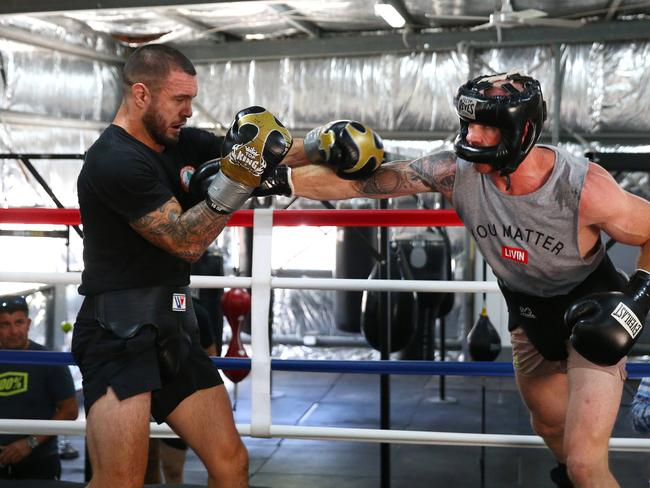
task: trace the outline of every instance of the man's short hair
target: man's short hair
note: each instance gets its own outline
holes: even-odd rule
[[[28,314],[28,306],[26,301],[23,296],[13,295],[9,296],[0,297],[0,313],[13,313],[18,311],[22,311],[26,314]]]
[[[150,44],[136,49],[131,55],[125,64],[122,71],[122,80],[125,93],[127,92],[129,87],[136,83],[143,83],[151,89],[157,88],[159,84],[165,80],[171,71],[178,70],[190,75],[195,76],[196,72],[194,65],[186,56],[179,51],[171,47],[160,44]]]

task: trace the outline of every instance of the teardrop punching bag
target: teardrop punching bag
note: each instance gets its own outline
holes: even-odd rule
[[[440,234],[433,239],[431,234],[423,234],[422,237],[403,241],[401,247],[414,279],[425,280],[451,280],[451,251],[447,241]],[[400,359],[415,360],[431,360],[435,358],[435,344],[434,335],[436,319],[444,316],[453,308],[454,298],[454,293],[418,293],[418,324],[412,342],[400,353]]]
[[[233,288],[223,294],[221,301],[223,312],[227,319],[231,327],[232,333],[231,339],[225,357],[249,358],[241,342],[240,334],[242,324],[249,314],[251,309],[251,300],[250,295],[246,290],[239,288]],[[250,372],[250,370],[242,369],[230,370],[224,369],[222,373],[234,383],[237,383],[243,380]]]
[[[468,334],[467,338],[469,351],[471,358],[475,361],[495,361],[501,350],[501,341],[498,333],[489,318],[485,307],[483,307],[479,318]]]
[[[391,327],[390,352],[400,351],[411,342],[418,323],[417,294],[413,292],[392,292],[391,297]],[[361,331],[368,342],[375,350],[381,350],[381,326],[379,318],[379,302],[380,294],[385,292],[366,291],[363,292],[361,307]],[[394,246],[391,246],[391,280],[408,279],[405,275],[395,251]],[[368,279],[375,279],[377,275],[379,264],[377,263]]]

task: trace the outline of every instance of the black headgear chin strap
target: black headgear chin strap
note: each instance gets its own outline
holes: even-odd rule
[[[460,119],[460,129],[454,143],[456,154],[463,159],[475,163],[489,164],[503,176],[507,176],[516,170],[534,146],[541,134],[543,124],[546,118],[546,107],[539,82],[531,77],[512,71],[492,76],[481,76],[473,79],[460,87],[455,98],[455,106]],[[479,147],[470,145],[467,141],[469,123],[491,126],[500,129],[501,139],[497,145]],[[485,90],[495,85],[496,81],[505,81],[500,87],[507,91],[507,95],[488,96],[484,94]],[[521,92],[510,82],[523,84]]]

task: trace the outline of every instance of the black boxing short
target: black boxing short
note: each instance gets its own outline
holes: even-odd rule
[[[82,373],[85,411],[87,415],[95,401],[102,397],[110,386],[120,400],[148,391],[152,392],[151,414],[158,423],[162,423],[180,402],[197,390],[212,387],[223,383],[217,370],[201,347],[194,313],[189,295],[182,311],[158,313],[162,302],[167,303],[171,311],[173,294],[177,292],[184,294],[187,289],[170,289],[161,286],[154,289],[140,289],[108,295],[107,299],[86,296],[74,328],[72,344],[72,354]],[[172,369],[168,363],[168,354],[161,354],[161,349],[169,348],[171,343],[176,355]],[[116,303],[124,304],[122,314],[111,311]],[[146,317],[132,327],[134,316]],[[176,331],[183,340],[179,342],[174,339]]]
[[[581,298],[592,293],[604,291],[621,291],[627,282],[616,269],[606,254],[598,266],[581,284],[575,287],[572,291],[565,295],[546,297],[539,297],[509,290],[499,279],[498,283],[507,304],[509,317],[508,322],[508,330],[512,331],[519,327],[524,330],[530,341],[544,358],[550,361],[558,361],[567,359],[568,355],[566,343],[570,336],[571,332],[564,322],[564,314],[569,305]]]

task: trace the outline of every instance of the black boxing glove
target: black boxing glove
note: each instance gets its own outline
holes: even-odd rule
[[[262,107],[254,106],[239,111],[226,135],[222,148],[222,157],[220,163],[220,171],[216,173],[208,187],[206,202],[211,209],[218,213],[227,214],[239,208],[282,160],[290,149],[292,142],[292,138],[289,132],[275,116]]]
[[[383,142],[380,137],[369,128],[358,122],[346,120],[332,121],[321,127],[312,130],[305,136],[304,143],[305,154],[312,163],[325,163],[334,167],[337,175],[341,178],[351,180],[365,179],[373,172],[378,169],[383,162],[384,156]]]
[[[281,164],[274,168],[273,172],[253,191],[252,196],[259,197],[263,197],[276,195],[280,196],[293,197],[294,193],[294,189],[291,177],[291,168],[283,164]]]
[[[212,160],[207,161],[199,166],[192,175],[189,182],[188,192],[191,198],[191,201],[195,204],[201,201],[205,200],[209,186],[220,169],[221,158],[217,158]]]
[[[646,316],[650,308],[650,273],[639,269],[632,277],[623,292],[605,292],[592,294],[572,304],[565,313],[565,323],[573,330],[570,338],[573,348],[588,360],[598,364],[613,365],[626,356],[642,332]]]

